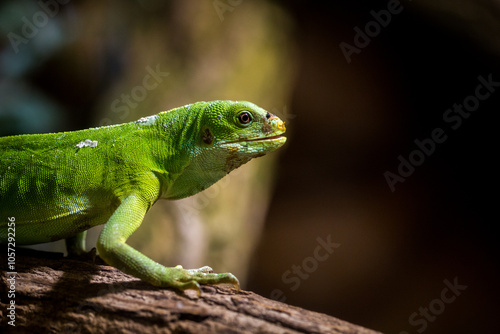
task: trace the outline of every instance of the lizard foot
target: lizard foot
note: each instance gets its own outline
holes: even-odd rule
[[[238,279],[232,273],[219,273],[221,274],[214,273],[211,267],[206,266],[196,269],[185,269],[179,265],[178,266],[171,268],[166,267],[164,278],[160,284],[161,286],[172,287],[183,291],[187,289],[192,289],[196,290],[198,295],[200,295],[200,284],[206,285],[225,284],[232,284],[238,291],[240,287]]]

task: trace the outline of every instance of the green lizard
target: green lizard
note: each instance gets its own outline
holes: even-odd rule
[[[8,232],[15,232],[16,245],[36,244],[65,239],[69,254],[84,254],[86,230],[97,225],[105,224],[99,236],[96,247],[101,258],[110,265],[156,286],[200,291],[200,284],[214,284],[227,283],[239,288],[237,277],[229,273],[216,274],[208,267],[187,270],[180,266],[166,267],[157,263],[126,244],[126,240],[140,225],[146,213],[158,199],[175,200],[193,195],[212,185],[231,171],[254,158],[262,156],[282,146],[286,140],[284,123],[276,116],[249,102],[241,101],[214,101],[195,103],[143,118],[133,122],[70,132],[0,137],[0,243],[7,244]],[[7,229],[9,220],[15,222],[15,230]]]

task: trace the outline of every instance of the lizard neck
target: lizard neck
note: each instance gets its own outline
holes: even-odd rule
[[[154,166],[154,171],[161,182],[161,197],[167,199],[178,199],[190,196],[195,194],[217,181],[221,177],[218,177],[212,180],[208,180],[209,176],[201,171],[199,167],[200,148],[199,143],[201,139],[200,132],[200,128],[201,108],[205,106],[199,102],[195,104],[175,109],[171,111],[158,114],[158,118],[152,127],[151,135],[148,140],[151,144],[150,148]]]

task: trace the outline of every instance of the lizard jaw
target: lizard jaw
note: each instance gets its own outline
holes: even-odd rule
[[[278,140],[285,139],[286,141],[286,137],[280,135],[276,135],[274,136],[266,137],[251,139],[245,140],[241,140],[244,141],[248,142],[257,141],[261,141],[274,140]]]
[[[269,141],[283,141],[283,144],[286,140],[286,137],[279,135],[273,135],[275,136],[265,137],[256,138],[248,139],[243,139],[231,141],[229,141],[221,143],[222,144],[233,144],[249,142]]]

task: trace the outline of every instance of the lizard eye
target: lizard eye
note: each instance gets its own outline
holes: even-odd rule
[[[237,118],[240,125],[244,126],[248,126],[253,120],[253,118],[251,113],[247,111],[242,111],[238,114]]]

